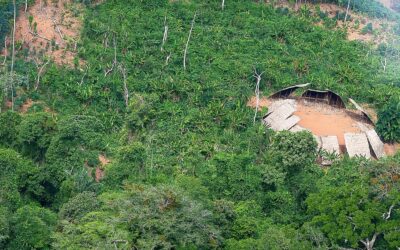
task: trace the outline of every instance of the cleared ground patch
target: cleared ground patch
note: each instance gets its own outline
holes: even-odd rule
[[[361,112],[354,110],[336,108],[326,104],[318,102],[311,102],[306,100],[298,99],[296,102],[296,110],[292,115],[301,118],[297,123],[296,130],[300,127],[309,131],[315,136],[320,137],[336,136],[339,144],[340,150],[342,153],[346,153],[345,133],[364,133],[366,129],[373,130],[374,126],[368,122]],[[261,97],[259,101],[259,108],[264,108],[273,107],[275,103],[280,101],[278,100],[271,100],[265,97]],[[399,144],[384,144],[384,150],[386,155],[394,155],[399,148]],[[247,104],[249,107],[256,108],[256,97],[251,97]]]
[[[66,65],[73,66],[76,55],[79,36],[81,25],[81,17],[79,16],[80,10],[80,5],[68,0],[51,1],[41,0],[37,0],[34,4],[28,8],[26,12],[22,9],[16,23],[16,41],[20,43],[22,50],[28,50],[28,58],[35,61],[38,65],[49,59],[51,59],[59,65]]]

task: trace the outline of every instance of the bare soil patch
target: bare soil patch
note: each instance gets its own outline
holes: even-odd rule
[[[346,133],[358,133],[362,132],[357,123],[360,122],[364,122],[361,115],[353,111],[342,109],[338,109],[325,104],[319,103],[312,103],[304,101],[297,101],[297,110],[293,115],[299,116],[301,120],[297,123],[302,127],[310,130],[314,134],[320,136],[337,136],[340,146],[345,146],[344,135]]]
[[[33,106],[34,102],[30,99],[28,99],[21,107],[20,109],[21,113],[26,113],[29,109],[29,108]]]
[[[268,107],[271,103],[267,97],[260,97],[259,102],[259,108],[266,107]],[[247,106],[254,108],[256,108],[257,100],[257,99],[254,95],[253,98],[252,96],[248,102],[247,101]]]
[[[372,125],[368,123],[360,112],[356,110],[340,109],[331,106],[323,103],[317,103],[304,100],[297,100],[297,106],[296,104],[297,111],[293,114],[300,118],[300,120],[297,124],[302,127],[309,130],[313,134],[319,136],[337,136],[340,148],[344,152],[345,146],[344,133],[361,133],[363,132],[359,125],[360,123],[368,128],[373,129]],[[385,144],[384,148],[386,155],[394,155],[400,148],[400,144]],[[259,104],[259,108],[267,107],[274,102],[266,97],[260,97]],[[254,108],[256,107],[256,97],[254,96],[248,100],[247,106]],[[364,104],[363,107],[367,107],[370,114],[376,115],[375,111],[369,106]]]
[[[108,158],[107,159],[105,155],[99,155],[99,160],[101,164],[101,166],[104,166],[110,163],[111,162]]]
[[[103,179],[105,174],[104,173],[104,167],[111,162],[106,156],[101,154],[98,159],[99,159],[101,166],[96,167],[95,172],[95,178],[96,182],[98,182],[102,179]]]
[[[383,42],[387,42],[394,38],[390,31],[395,23],[385,19],[372,18],[350,10],[348,13],[350,18],[345,22],[337,19],[336,29],[340,29],[347,28],[347,39],[351,41],[357,40],[359,41],[370,42],[377,45]],[[305,3],[296,5],[297,4],[291,4],[286,0],[279,0],[273,3],[275,7],[288,8],[298,12],[301,6],[306,6],[314,16],[318,16],[317,7],[323,12],[327,14],[329,18],[334,18],[337,12],[344,13],[346,12],[346,8],[333,4],[328,4],[324,3],[318,4]],[[362,30],[370,23],[372,26],[372,32],[363,33]],[[391,0],[379,0],[386,6],[391,6]],[[316,26],[323,26],[323,22],[317,22]],[[265,1],[271,3],[273,1]]]
[[[23,49],[29,49],[29,58],[43,63],[45,55],[59,65],[67,65],[72,66],[76,55],[77,43],[81,27],[81,16],[78,15],[79,4],[74,3],[70,0],[60,0],[56,1],[48,0],[37,0],[34,4],[28,8],[26,14],[22,8],[16,23],[16,41],[21,43]]]
[[[389,144],[388,143],[384,145],[384,148],[386,155],[392,156],[396,154],[400,148],[400,144],[399,143]]]

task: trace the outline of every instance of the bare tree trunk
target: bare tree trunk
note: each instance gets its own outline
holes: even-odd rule
[[[81,81],[77,84],[80,86],[84,85],[83,84],[84,79],[86,76],[88,72],[89,68],[88,64],[87,66],[86,64],[86,69],[84,74],[81,79]]]
[[[225,2],[225,0],[222,0],[222,5],[221,3],[222,10],[224,10]]]
[[[168,56],[167,56],[165,61],[165,65],[168,65],[170,59],[172,54],[171,55],[171,51]]]
[[[382,215],[383,219],[387,220],[390,219],[392,211],[395,206],[393,203],[389,208],[388,212],[386,212]]]
[[[39,65],[39,61],[38,63],[35,59],[35,63],[37,67],[38,71],[37,75],[37,79],[34,87],[35,91],[38,90],[40,83],[40,79],[43,73],[44,68],[45,68],[50,61],[51,60],[48,60],[43,64],[40,66]]]
[[[15,52],[15,41],[16,23],[16,8],[17,8],[16,4],[16,0],[13,0],[13,24],[12,45],[12,49],[11,68],[11,89],[12,97],[11,95],[12,103],[12,111],[14,111],[14,92],[13,88],[14,82],[14,70]]]
[[[64,37],[59,27],[56,22],[55,18],[53,16],[51,19],[55,27],[54,27],[55,29],[58,33],[63,42],[64,42]]]
[[[381,59],[381,64],[383,68],[384,72],[386,72],[387,60],[386,55],[384,59],[383,60],[383,62]]]
[[[25,0],[25,11],[24,9],[25,13],[27,12],[28,4],[28,0]]]
[[[195,20],[197,13],[196,11],[193,17],[193,20],[192,21],[190,30],[186,44],[184,52],[184,57],[183,62],[184,70],[186,70],[186,62],[187,52],[189,44],[189,43],[193,29],[195,22]]]
[[[14,8],[13,13],[13,24],[12,41],[12,50],[11,67],[11,73],[12,75],[14,70],[15,52],[15,41],[16,23],[16,0],[13,0],[13,4]]]
[[[350,6],[350,4],[351,0],[348,0],[348,3],[345,16],[344,21],[346,24],[347,19]]]
[[[165,15],[164,26],[164,33],[161,47],[161,51],[165,50],[163,49],[165,48],[163,48],[166,41],[167,41],[168,33],[167,17]]]
[[[254,75],[253,75],[256,79],[256,86],[255,90],[256,102],[256,108],[253,120],[254,125],[255,124],[257,116],[259,104],[259,87],[261,80],[261,76],[262,76],[264,72],[263,72],[260,74],[258,73],[256,69],[254,69]]]
[[[373,247],[375,242],[378,235],[376,232],[373,236],[374,237],[370,240],[367,238],[365,241],[361,240],[361,243],[363,243],[367,250],[373,250]]]

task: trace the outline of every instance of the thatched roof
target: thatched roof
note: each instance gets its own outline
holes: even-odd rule
[[[293,92],[300,88],[302,88],[306,87],[310,85],[310,83],[305,83],[307,84],[300,84],[288,87],[280,90],[276,92],[269,96],[269,98],[286,98],[290,96]]]
[[[344,134],[347,153],[348,153],[350,157],[358,156],[362,156],[366,158],[370,158],[371,156],[369,145],[367,137],[365,133],[346,133]]]
[[[371,117],[358,103],[353,100],[354,99],[349,98],[349,101],[355,106],[357,110],[361,112],[366,119],[368,121],[372,124],[375,124]]]

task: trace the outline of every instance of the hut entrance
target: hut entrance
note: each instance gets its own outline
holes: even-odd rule
[[[323,91],[310,89],[305,91],[302,95],[302,99],[309,100],[315,102],[321,102],[341,109],[346,107],[345,103],[339,95],[329,90]]]

